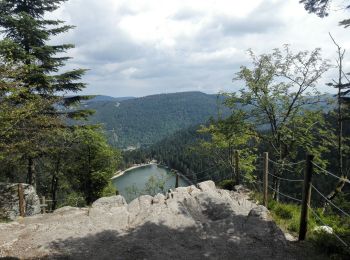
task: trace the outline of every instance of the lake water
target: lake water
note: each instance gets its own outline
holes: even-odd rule
[[[153,196],[158,193],[165,193],[166,191],[175,187],[176,175],[167,169],[163,167],[156,165],[152,164],[127,171],[123,175],[112,180],[113,184],[118,190],[120,195],[124,196],[128,203],[129,202],[141,195],[147,194]],[[184,179],[179,176],[179,187],[189,186],[189,183]]]

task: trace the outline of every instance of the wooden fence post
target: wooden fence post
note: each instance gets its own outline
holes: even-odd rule
[[[269,159],[268,152],[264,152],[263,155],[263,204],[266,208],[268,205],[268,180],[269,164],[268,157]]]
[[[235,181],[236,182],[235,185],[239,185],[240,183],[240,173],[239,169],[240,171],[239,166],[239,154],[238,150],[235,150],[234,154],[235,158],[235,174],[236,172]]]
[[[176,179],[175,188],[178,188],[179,182],[179,176],[177,172],[176,175]]]
[[[299,241],[304,240],[305,240],[306,235],[307,231],[308,217],[308,207],[310,204],[311,197],[312,179],[313,166],[312,162],[314,157],[315,156],[307,154],[306,159],[305,169],[304,176],[304,181],[302,199],[301,211],[300,222],[299,237]]]
[[[25,217],[24,199],[24,195],[23,186],[20,182],[18,185],[18,189],[19,205],[19,209],[20,215],[21,217]]]

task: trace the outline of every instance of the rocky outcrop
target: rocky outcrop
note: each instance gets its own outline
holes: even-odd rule
[[[216,188],[214,182],[208,181],[195,186],[183,187],[170,191],[165,195],[159,194],[153,197],[149,196],[142,196],[127,204],[122,196],[114,196],[97,200],[90,208],[80,208],[64,207],[50,214],[25,218],[23,222],[0,225],[0,256],[9,256],[23,258],[31,257],[35,258],[54,259],[260,259],[309,259],[308,250],[301,250],[301,245],[295,245],[288,242],[285,238],[283,233],[270,218],[268,210],[262,206],[258,206],[249,200],[245,189],[239,188],[233,192]],[[317,259],[323,259],[317,255]],[[310,259],[316,256],[312,255]]]
[[[0,183],[0,218],[13,220],[20,215],[19,207],[18,184],[16,183]],[[26,184],[22,184],[23,188],[24,198],[25,216],[32,216],[40,213],[40,201],[33,186]]]

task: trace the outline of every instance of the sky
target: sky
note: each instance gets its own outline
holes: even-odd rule
[[[336,49],[327,32],[332,33],[337,42],[350,51],[350,28],[345,29],[337,25],[339,21],[350,16],[350,12],[340,9],[343,0],[333,1],[329,16],[322,19],[313,14],[308,14],[298,0],[125,0],[69,0],[51,15],[77,27],[73,30],[52,39],[52,43],[74,43],[76,48],[68,52],[72,58],[64,69],[81,68],[89,69],[83,79],[88,85],[83,94],[99,94],[117,97],[126,96],[142,96],[161,93],[169,93],[187,91],[199,91],[207,93],[217,93],[221,91],[237,91],[243,87],[241,82],[231,81],[242,65],[251,66],[251,61],[246,51],[250,48],[258,54],[269,53],[275,48],[281,48],[287,43],[294,52],[322,48],[322,57],[335,63]],[[333,91],[324,85],[337,75],[331,69],[319,83],[321,91],[328,92]],[[344,66],[350,70],[350,52]]]

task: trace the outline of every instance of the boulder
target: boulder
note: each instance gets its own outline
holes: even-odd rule
[[[127,204],[122,196],[114,196],[97,200],[90,208],[81,208],[65,207],[57,210],[52,214],[47,214],[34,217],[21,219],[20,223],[0,225],[0,257],[12,256],[21,259],[152,259],[158,260],[169,259],[270,259],[324,259],[314,255],[310,257],[306,255],[308,250],[301,250],[295,246],[304,246],[300,243],[291,245],[283,233],[272,220],[267,209],[250,202],[248,194],[244,193],[242,188],[237,191],[228,191],[215,188],[214,182],[208,181],[194,186],[176,188],[170,191],[166,195],[158,194],[153,197],[145,195],[138,198]]]
[[[0,218],[10,219],[13,220],[20,215],[19,204],[18,187],[18,183],[0,183]],[[41,211],[40,205],[40,201],[35,189],[32,185],[26,184],[22,184],[23,186],[24,196],[25,216],[32,216],[40,213]]]
[[[323,226],[318,226],[313,229],[314,232],[318,233],[333,234],[333,230],[332,227],[330,227],[325,225]]]

